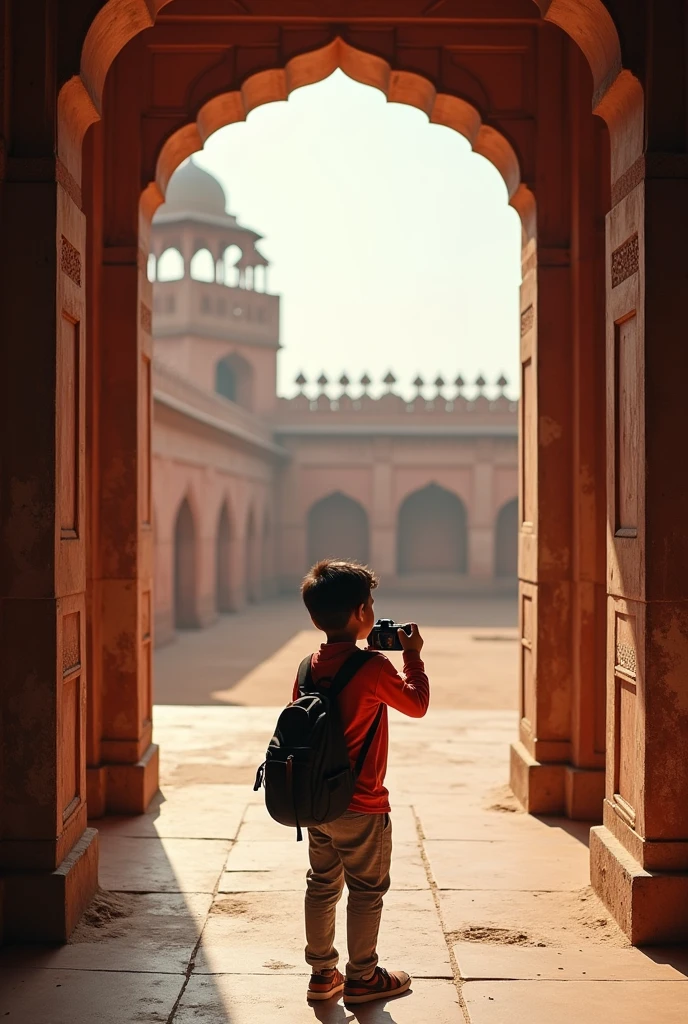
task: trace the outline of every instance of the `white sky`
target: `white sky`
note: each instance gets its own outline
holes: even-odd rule
[[[285,395],[295,392],[294,378],[301,369],[311,382],[323,371],[333,381],[344,371],[356,382],[365,370],[377,382],[391,368],[401,393],[412,394],[409,384],[418,372],[429,382],[440,372],[449,383],[460,372],[471,383],[481,371],[491,384],[503,371],[516,395],[518,378],[518,287],[520,280],[520,221],[507,204],[506,190],[498,172],[451,129],[429,124],[424,114],[409,106],[387,103],[382,93],[354,82],[338,71],[324,82],[295,91],[286,102],[258,107],[246,120],[217,132],[194,159],[221,180],[228,194],[230,212],[265,236],[259,247],[271,262],[270,290],[282,294],[282,350],[279,356],[279,391]]]

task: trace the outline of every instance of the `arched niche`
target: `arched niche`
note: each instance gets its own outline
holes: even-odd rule
[[[350,560],[367,563],[369,559],[369,526],[368,515],[360,503],[340,492],[335,492],[316,502],[309,510],[307,520],[307,548],[309,565],[328,557]]]
[[[227,502],[223,501],[218,517],[215,544],[215,588],[216,610],[220,613],[226,613],[232,611],[232,581],[231,552],[232,536],[230,516]]]
[[[176,629],[190,629],[199,627],[198,606],[197,561],[197,530],[188,498],[183,498],[176,517],[174,531],[174,624]]]
[[[465,505],[456,495],[436,484],[430,484],[408,496],[400,507],[397,528],[397,572],[402,575],[418,573],[465,573],[467,569],[467,519]]]
[[[238,404],[247,409],[251,409],[253,404],[253,370],[250,364],[235,352],[218,361],[215,368],[215,391],[223,397]]]
[[[185,273],[184,260],[179,250],[173,247],[169,247],[162,252],[157,262],[156,275],[156,280],[162,282],[179,280],[183,278]]]
[[[260,598],[260,571],[260,557],[261,539],[256,522],[256,515],[253,507],[251,507],[248,514],[245,535],[245,584],[246,598],[249,603],[256,603]]]
[[[514,498],[503,505],[498,513],[495,526],[495,573],[496,577],[516,578],[518,574],[518,499]]]

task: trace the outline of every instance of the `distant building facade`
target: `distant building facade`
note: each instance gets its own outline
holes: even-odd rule
[[[268,262],[259,250],[260,236],[226,212],[226,196],[218,181],[190,161],[175,174],[153,224],[149,273],[154,282],[154,394],[153,421],[156,642],[169,642],[176,629],[203,627],[222,614],[283,590],[294,590],[310,562],[329,555],[368,560],[384,577],[386,588],[438,591],[499,592],[516,588],[518,492],[517,405],[501,392],[495,400],[486,398],[481,377],[476,398],[465,399],[460,378],[449,389],[438,379],[433,399],[423,397],[418,379],[416,397],[409,402],[393,392],[394,376],[386,377],[387,392],[376,398],[367,393],[371,382],[365,375],[351,394],[351,381],[342,376],[333,399],[323,377],[316,398],[304,392],[305,379],[299,376],[300,393],[289,399],[276,396],[276,358],[280,343],[279,298],[268,291]]]

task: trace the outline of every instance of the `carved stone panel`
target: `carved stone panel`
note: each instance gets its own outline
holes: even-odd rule
[[[635,615],[617,612],[615,618],[614,659],[615,713],[615,760],[614,801],[618,812],[632,826],[635,822],[638,786],[637,727],[637,624]]]
[[[141,519],[143,524],[150,524],[151,520],[151,387],[151,360],[145,355],[141,356],[141,377],[139,389],[140,415],[139,483],[140,487],[140,497]]]
[[[522,523],[532,529],[535,518],[536,492],[536,449],[537,443],[534,368],[532,358],[527,358],[522,365],[521,394],[522,467],[521,494]]]
[[[535,722],[536,713],[535,698],[535,673],[533,643],[534,619],[533,597],[522,592],[521,600],[521,714],[532,726]]]
[[[57,466],[61,539],[76,539],[79,535],[79,494],[80,448],[82,441],[80,434],[80,336],[79,325],[64,313],[60,320],[57,378],[58,411]]]
[[[615,346],[615,439],[615,532],[617,536],[632,537],[637,536],[638,520],[638,490],[640,483],[640,468],[641,460],[638,406],[641,398],[640,383],[638,377],[638,347],[637,318],[633,316],[616,325]]]
[[[59,805],[64,823],[81,803],[82,745],[82,624],[80,611],[73,611],[63,616],[62,623],[62,690],[60,702],[60,714],[59,747],[60,751],[59,782],[60,796]]]

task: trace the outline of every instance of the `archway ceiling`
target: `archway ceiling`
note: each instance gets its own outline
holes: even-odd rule
[[[120,162],[133,137],[140,140],[136,190],[154,181],[141,209],[148,218],[161,201],[170,175],[184,158],[202,146],[208,134],[243,117],[259,104],[286,98],[292,89],[319,80],[339,66],[353,78],[384,90],[389,99],[423,108],[432,121],[457,128],[500,172],[529,237],[533,225],[538,106],[538,78],[562,63],[568,34],[579,44],[591,70],[591,99],[606,119],[614,103],[620,81],[631,74],[621,71],[619,36],[602,0],[396,0],[226,0],[108,0],[93,22],[84,41],[80,77],[64,91],[63,105],[77,106],[88,94],[91,113],[81,113],[83,126],[59,153],[78,183],[80,179],[79,138],[91,120],[116,107],[121,131],[114,150]],[[613,178],[630,167],[638,147],[636,139],[613,169]],[[109,69],[117,86],[103,92]],[[122,196],[122,203],[131,209],[131,196]]]

